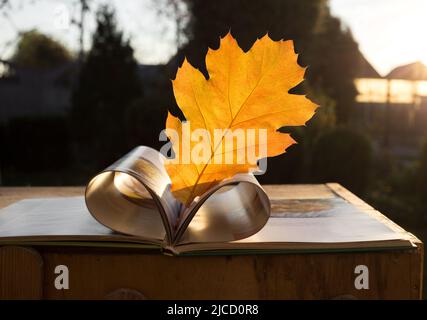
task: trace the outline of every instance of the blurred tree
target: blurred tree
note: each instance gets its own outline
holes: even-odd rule
[[[263,1],[225,0],[212,1],[182,0],[186,2],[189,13],[189,21],[185,30],[188,42],[170,63],[169,75],[172,79],[185,54],[192,64],[206,74],[205,57],[208,47],[215,48],[219,47],[219,37],[230,31],[244,50],[248,50],[256,40],[267,32],[273,40],[293,39],[297,52],[303,52],[299,59],[300,64],[309,66],[306,77],[308,81],[291,90],[295,93],[308,92],[310,97],[322,106],[308,127],[290,131],[294,137],[301,137],[298,145],[293,147],[284,155],[269,160],[269,170],[260,180],[265,183],[307,182],[312,180],[310,176],[311,158],[313,142],[321,132],[334,126],[336,122],[344,125],[348,122],[356,93],[353,80],[360,59],[358,48],[349,31],[343,28],[339,20],[331,16],[327,0],[316,1],[308,0],[269,0]],[[289,132],[285,127],[284,131]]]
[[[337,123],[346,124],[351,120],[351,114],[356,94],[356,90],[353,81],[360,63],[360,54],[358,47],[349,30],[343,27],[339,19],[331,15],[327,0],[314,1],[310,0],[276,0],[256,1],[234,0],[203,1],[195,0],[182,0],[187,4],[188,16],[188,23],[184,31],[189,42],[183,48],[172,65],[169,76],[173,77],[177,67],[181,62],[184,55],[188,57],[189,61],[207,75],[204,59],[208,47],[215,48],[219,47],[219,37],[225,34],[230,30],[244,50],[248,50],[256,39],[262,36],[267,32],[273,40],[286,39],[293,39],[297,52],[302,52],[300,63],[308,66],[307,78],[313,90],[315,99],[327,95],[334,106]]]
[[[42,117],[24,117],[14,118],[4,125],[2,139],[0,136],[1,154],[0,166],[2,170],[4,183],[10,185],[22,184],[27,185],[33,185],[37,183],[34,175],[40,175],[40,182],[45,185],[48,184],[56,184],[62,182],[66,174],[58,174],[58,172],[64,172],[70,164],[69,143],[69,133],[67,129],[67,119],[62,116],[54,116]],[[42,172],[44,173],[49,172],[54,174],[48,177],[43,176]]]
[[[204,60],[208,47],[215,48],[219,47],[219,37],[225,35],[229,30],[238,41],[240,46],[247,51],[257,39],[267,33],[275,40],[284,39],[295,39],[296,48],[302,49],[307,46],[317,24],[321,9],[326,1],[298,0],[289,0],[285,1],[277,0],[256,1],[234,0],[205,1],[191,0],[186,0],[189,13],[189,22],[185,31],[189,42],[183,51],[193,65],[206,71]]]
[[[89,0],[78,0],[77,2],[79,6],[79,17],[77,18],[73,18],[71,22],[78,28],[79,32],[79,44],[78,61],[80,64],[83,60],[84,56],[84,46],[85,24],[85,18],[87,13],[90,12]]]
[[[330,97],[334,101],[336,121],[339,124],[349,125],[354,115],[352,113],[357,91],[354,84],[354,80],[360,63],[361,55],[349,29],[343,28],[339,19],[327,14],[320,22],[314,37],[312,37],[309,49],[307,59],[309,66],[307,74],[307,78],[310,84],[319,92]]]
[[[78,83],[73,96],[72,120],[74,137],[76,142],[76,155],[78,161],[93,169],[98,170],[110,164],[128,151],[128,145],[124,122],[126,110],[136,98],[141,96],[141,85],[137,73],[137,64],[133,54],[133,50],[128,40],[124,40],[121,32],[117,30],[114,11],[106,6],[102,6],[97,13],[97,27],[93,37],[92,47],[81,69]],[[140,123],[141,127],[146,124]]]
[[[418,179],[417,184],[417,194],[419,199],[424,207],[427,208],[427,143],[425,143],[423,149],[421,153],[419,164],[417,172]]]
[[[72,54],[60,43],[46,35],[43,34],[35,30],[31,30],[22,34],[16,48],[11,60],[17,65],[21,67],[40,69],[56,67],[72,60]]]
[[[0,9],[4,9],[2,8],[7,6],[8,4],[9,6],[9,0],[1,0],[0,3]]]
[[[342,128],[337,128],[323,134],[318,138],[314,145],[312,157],[312,176],[316,182],[338,182],[357,194],[364,194],[368,185],[371,172],[372,162],[372,148],[369,140],[363,136],[348,129]]]
[[[165,126],[167,111],[167,106],[162,105],[162,99],[152,95],[150,96],[135,100],[126,111],[125,118],[125,123],[126,135],[129,149],[138,145],[143,145],[151,147],[158,150],[166,143],[159,140],[159,134]]]
[[[154,5],[157,10],[157,15],[165,17],[170,21],[174,21],[175,37],[175,44],[177,51],[181,46],[184,40],[183,38],[188,18],[188,13],[185,1],[179,0],[152,0]]]
[[[307,134],[300,128],[294,128],[291,132],[293,137],[298,143],[293,145],[287,149],[285,154],[267,159],[267,168],[266,173],[257,177],[261,183],[265,184],[270,183],[276,184],[291,183],[302,183],[307,181],[307,175],[310,171],[306,169],[310,159],[309,147],[311,144],[307,138]],[[288,130],[279,130],[283,132]]]

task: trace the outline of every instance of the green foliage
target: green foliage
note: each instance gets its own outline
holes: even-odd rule
[[[78,84],[73,96],[72,125],[77,151],[77,160],[94,169],[99,170],[112,163],[128,151],[128,137],[125,133],[125,118],[126,110],[134,100],[141,96],[141,86],[137,73],[137,64],[133,56],[133,50],[128,40],[124,40],[121,32],[117,30],[114,12],[108,7],[102,6],[97,14],[97,28],[94,34],[92,47],[81,69]],[[141,126],[146,125],[142,121]]]
[[[59,66],[72,60],[72,56],[68,49],[60,43],[46,35],[43,34],[35,30],[31,30],[22,34],[14,53],[12,59],[15,64],[21,67],[39,69],[45,69]]]
[[[418,178],[419,170],[416,166],[398,167],[395,164],[392,170],[385,178],[377,179],[370,189],[369,193],[367,195],[367,200],[382,212],[386,213],[391,218],[404,226],[410,226],[414,228],[416,224],[422,221],[422,216],[419,211],[420,207],[418,196],[414,189]]]
[[[372,148],[369,141],[363,136],[350,130],[342,128],[338,128],[322,134],[315,143],[312,156],[312,175],[314,180],[318,182],[338,182],[357,194],[363,194],[368,185],[371,172],[372,160]]]
[[[375,181],[368,190],[365,199],[368,203],[407,230],[414,233],[418,237],[425,243],[427,240],[427,152],[427,143],[423,149],[418,161],[414,163],[403,163],[398,161],[387,154],[381,154],[376,156],[376,167],[373,177]],[[424,272],[427,272],[426,266]]]

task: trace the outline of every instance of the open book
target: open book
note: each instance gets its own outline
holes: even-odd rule
[[[234,178],[225,180],[199,197],[188,207],[184,206],[174,198],[170,190],[171,182],[164,168],[164,157],[156,150],[146,147],[138,147],[91,180],[87,187],[85,196],[87,208],[97,221],[115,231],[169,247],[178,245],[184,241],[189,242],[224,242],[236,240],[248,237],[259,231],[266,223],[270,214],[270,205],[268,197],[253,175],[249,174],[236,175]]]
[[[267,194],[251,174],[240,175],[225,181],[198,198],[187,209],[176,201],[170,191],[170,181],[163,167],[163,158],[157,151],[146,147],[138,147],[94,178],[87,187],[85,196],[22,200],[0,210],[0,244],[61,245],[151,248],[174,254],[203,254],[300,251],[358,250],[412,247],[412,236],[367,205],[356,204],[326,185],[309,186],[269,186]]]

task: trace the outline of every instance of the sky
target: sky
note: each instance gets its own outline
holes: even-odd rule
[[[50,35],[64,44],[73,51],[77,51],[79,34],[76,26],[70,23],[71,19],[79,17],[79,8],[77,0],[10,0],[12,4],[8,14],[9,18],[0,15],[0,58],[7,58],[13,51],[17,32],[29,30],[35,28],[42,32]],[[157,15],[156,0],[90,0],[91,6],[95,11],[102,4],[109,3],[115,8],[119,27],[130,40],[135,50],[135,56],[139,62],[149,64],[162,63],[168,61],[169,57],[175,53],[175,32],[174,25],[166,17]],[[86,49],[90,48],[90,39],[96,25],[93,16],[89,16],[85,19],[87,27],[85,34],[85,45]]]
[[[427,0],[330,0],[331,12],[342,19],[344,24],[350,28],[362,52],[380,74],[384,75],[397,66],[416,61],[421,61],[427,64],[427,38],[426,34],[427,26]],[[78,36],[77,28],[69,22],[77,13],[77,0],[11,0],[12,6],[8,16],[0,16],[0,58],[7,58],[13,51],[17,32],[36,28],[52,36],[66,45],[73,50],[77,50]],[[174,25],[166,17],[157,15],[155,0],[109,0],[117,10],[117,19],[126,36],[130,37],[138,61],[149,64],[164,63],[175,53]],[[90,45],[90,37],[95,27],[94,17],[88,17],[85,45],[88,49]],[[92,7],[96,8],[107,0],[92,0]]]
[[[427,0],[331,0],[331,10],[333,14],[340,17],[343,21],[351,30],[359,45],[360,50],[380,74],[385,75],[393,68],[400,65],[416,61],[420,61],[427,64]]]

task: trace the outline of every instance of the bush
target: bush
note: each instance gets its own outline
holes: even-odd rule
[[[416,182],[416,195],[424,211],[427,210],[427,141],[424,145],[420,156],[416,174],[417,175]]]
[[[330,131],[320,136],[314,144],[312,158],[312,176],[316,182],[338,182],[358,194],[364,193],[369,182],[369,178],[372,164],[372,148],[369,140],[365,137],[348,129],[338,128]]]
[[[141,98],[143,99],[138,99],[132,102],[130,106],[126,109],[124,117],[125,130],[125,136],[124,138],[128,149],[130,150],[136,146],[141,145],[149,146],[158,150],[167,142],[159,141],[159,134],[165,127],[167,112],[166,108],[162,107],[161,99]]]

